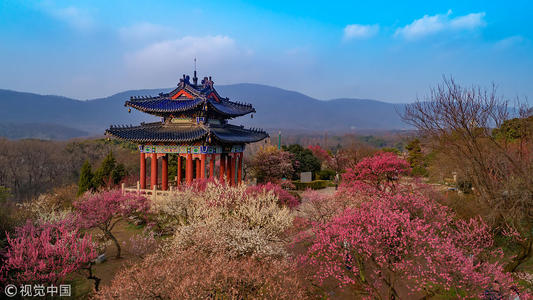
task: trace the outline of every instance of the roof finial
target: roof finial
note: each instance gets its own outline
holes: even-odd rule
[[[194,59],[194,72],[193,81],[194,85],[197,85],[198,80],[197,76],[196,65],[196,56]]]

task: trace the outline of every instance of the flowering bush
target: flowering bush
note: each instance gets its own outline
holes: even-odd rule
[[[284,205],[290,208],[294,208],[299,205],[299,199],[286,190],[282,188],[281,185],[268,182],[269,183],[263,184],[259,184],[255,186],[251,186],[247,188],[247,192],[252,195],[254,194],[256,195],[261,193],[265,193],[271,191],[278,197],[280,205]]]
[[[273,146],[269,146],[260,149],[251,160],[251,165],[254,175],[260,183],[267,182],[276,182],[284,178],[290,178],[294,172],[293,161],[294,161],[293,156],[290,152],[281,150]]]
[[[380,152],[373,156],[365,158],[353,168],[347,169],[345,174],[343,174],[341,188],[349,188],[354,185],[366,184],[379,190],[383,190],[389,188],[394,188],[394,183],[398,180],[401,175],[407,175],[410,171],[410,166],[408,162],[399,158],[396,154],[389,152]]]
[[[291,226],[293,216],[289,208],[279,205],[280,200],[273,191],[262,190],[253,192],[248,191],[244,185],[233,187],[212,182],[207,184],[204,191],[199,191],[193,188],[187,188],[167,197],[161,197],[152,204],[152,210],[156,214],[158,225],[166,232],[176,232],[170,244],[171,251],[182,250],[195,245],[206,250],[213,249],[224,252],[229,256],[276,256],[285,255],[282,246],[284,232]]]
[[[7,236],[8,245],[4,263],[3,271],[7,273],[9,283],[27,284],[32,283],[45,283],[56,284],[61,282],[68,275],[82,268],[87,267],[97,254],[90,235],[81,235],[72,220],[65,219],[56,223],[48,223],[35,226],[32,222],[27,222],[24,226],[17,228],[14,236]]]
[[[72,201],[76,196],[76,186],[74,185],[65,186],[54,188],[51,192],[42,194],[32,200],[17,204],[19,211],[29,218],[39,223],[54,223],[62,220],[70,216],[72,212]]]
[[[493,240],[486,224],[480,219],[465,221],[454,221],[454,214],[444,207],[418,193],[408,192],[391,193],[387,192],[380,192],[370,200],[361,202],[358,207],[349,208],[326,224],[318,224],[314,226],[315,234],[312,245],[303,260],[307,263],[317,268],[317,279],[336,278],[341,286],[350,285],[365,289],[372,295],[380,295],[385,291],[398,298],[399,291],[398,286],[408,286],[410,293],[430,295],[453,289],[477,296],[487,289],[493,287],[509,293],[512,280],[499,263],[492,263],[487,260],[502,253],[493,249]]]
[[[134,235],[129,239],[128,243],[122,242],[128,252],[136,257],[143,258],[149,254],[153,253],[157,250],[158,244],[154,232],[145,230],[143,233]]]
[[[74,207],[78,210],[79,222],[83,228],[98,228],[109,238],[113,241],[117,249],[117,258],[121,257],[121,248],[119,242],[112,233],[113,229],[118,222],[130,216],[144,217],[149,209],[149,202],[145,197],[132,194],[128,194],[122,195],[121,191],[115,190],[93,194],[87,193],[80,199],[74,203]]]
[[[308,149],[312,151],[313,155],[319,159],[321,163],[328,163],[331,159],[331,157],[329,153],[319,145],[312,145],[308,146]]]
[[[269,235],[268,231],[260,227],[248,228],[243,224],[232,220],[219,220],[215,222],[197,223],[187,226],[179,227],[170,242],[162,250],[168,253],[193,249],[197,252],[203,252],[208,254],[217,253],[221,253],[232,259],[246,257],[267,258],[283,258],[288,256],[284,246],[284,241],[281,236]]]
[[[298,207],[299,215],[302,217],[310,224],[320,223],[322,224],[330,221],[333,217],[347,208],[350,203],[342,197],[336,197],[333,195],[314,190],[306,190],[302,195],[302,204]]]
[[[266,260],[257,260],[252,258],[234,259],[229,259],[222,253],[213,253],[209,255],[191,250],[187,250],[168,255],[153,255],[127,269],[120,271],[113,280],[110,286],[105,287],[96,295],[96,299],[303,299],[307,298],[302,282],[298,278],[293,265],[283,261],[264,259]]]

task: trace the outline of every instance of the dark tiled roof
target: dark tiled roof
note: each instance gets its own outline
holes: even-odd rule
[[[206,136],[208,132],[200,126],[190,126],[168,125],[158,122],[156,123],[142,124],[139,126],[111,126],[106,132],[106,134],[122,139],[134,142],[144,143],[147,142],[190,142],[201,139]]]
[[[203,139],[210,134],[216,139],[224,143],[245,143],[256,142],[268,137],[267,133],[263,131],[255,129],[245,129],[242,127],[231,125],[222,125],[216,126],[207,124],[203,125],[165,124],[157,122],[157,123],[142,124],[139,126],[111,126],[106,132],[106,134],[122,139],[134,142],[142,143],[157,142],[174,142],[178,143],[198,141]]]
[[[165,113],[182,112],[193,109],[201,105],[204,101],[199,98],[192,100],[173,100],[169,98],[161,97],[149,97],[151,98],[139,99],[131,100],[126,102],[125,105],[132,107],[144,112],[152,112]]]
[[[257,129],[246,129],[242,126],[226,125],[225,126],[215,127],[210,127],[211,132],[213,132],[216,138],[221,141],[227,143],[248,143],[260,141],[270,136],[265,132],[261,130]]]
[[[200,107],[207,102],[210,108],[216,112],[229,118],[241,116],[255,112],[255,109],[249,104],[231,101],[226,98],[221,98],[218,94],[215,89],[210,86],[197,86],[181,83],[179,87],[169,93],[161,93],[157,96],[153,96],[131,97],[130,100],[125,102],[125,106],[129,106],[144,112],[158,114],[184,112]],[[191,93],[195,99],[189,99],[182,97],[174,100],[170,98],[182,89]],[[215,100],[211,95],[213,92],[220,101]]]
[[[254,108],[253,108],[251,104],[246,104],[234,102],[230,101],[226,99],[223,99],[219,102],[212,99],[208,99],[210,105],[218,112],[226,115],[231,117],[235,117],[242,116],[247,114],[256,112]]]

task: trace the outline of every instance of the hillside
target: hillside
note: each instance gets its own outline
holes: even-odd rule
[[[0,137],[4,137],[8,139],[23,139],[30,138],[46,140],[66,140],[77,137],[81,137],[89,135],[88,132],[66,126],[48,123],[8,123],[0,122]]]
[[[285,90],[279,88],[255,84],[216,85],[220,94],[234,100],[252,103],[258,112],[253,117],[247,116],[235,119],[232,123],[248,126],[264,128],[268,130],[285,129],[308,131],[321,131],[386,130],[406,128],[396,112],[403,105],[363,99],[336,99],[325,101],[318,100],[297,92]],[[168,89],[134,90],[122,92],[108,97],[83,101],[59,96],[41,95],[0,89],[0,120],[5,123],[15,124],[30,123],[53,124],[79,130],[80,136],[102,134],[110,124],[134,124],[145,121],[158,119],[134,110],[130,114],[123,104],[132,95],[154,95],[160,92],[170,90]],[[32,136],[23,132],[15,136]],[[11,136],[3,132],[1,136]]]

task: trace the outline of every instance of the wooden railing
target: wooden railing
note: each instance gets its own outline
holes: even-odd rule
[[[157,199],[158,196],[168,196],[174,193],[175,192],[175,188],[173,186],[169,186],[169,190],[158,190],[156,185],[152,188],[154,189],[142,189],[140,188],[140,184],[138,181],[136,187],[126,187],[124,183],[122,183],[121,188],[122,194],[129,193],[134,193],[138,195],[145,195],[145,196],[150,198],[153,200]]]

